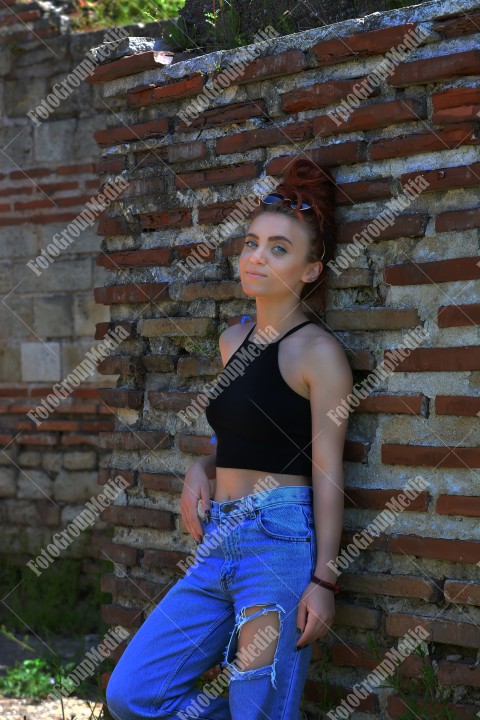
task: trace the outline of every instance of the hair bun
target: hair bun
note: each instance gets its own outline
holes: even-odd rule
[[[318,218],[321,232],[326,230],[325,224],[329,225],[333,223],[335,183],[330,173],[316,164],[313,160],[305,157],[297,157],[294,161],[288,164],[282,181],[274,191],[282,193],[296,204],[306,202],[311,205]]]

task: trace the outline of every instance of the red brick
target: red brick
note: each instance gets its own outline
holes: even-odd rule
[[[480,517],[480,496],[467,496],[442,494],[438,496],[436,501],[435,510],[438,514],[451,515],[459,515],[475,517]]]
[[[387,503],[396,499],[403,494],[403,489],[373,489],[354,487],[348,487],[345,496],[345,507],[355,507],[367,509],[384,509]],[[428,508],[428,491],[418,492],[416,499],[410,501],[410,504],[403,509],[407,512],[412,511],[426,511]]]
[[[422,717],[434,720],[448,711],[451,717],[455,717],[458,720],[472,720],[479,707],[472,704],[461,704],[457,701],[453,703],[439,702],[432,702],[431,698],[425,699],[425,695],[421,696],[405,695],[405,692],[401,696],[391,693],[387,698],[387,707],[388,717],[392,720],[400,720],[405,717],[406,707],[416,708],[421,709]]]
[[[396,286],[425,284],[480,279],[479,258],[471,256],[423,263],[406,263],[387,265],[384,270],[384,282],[389,285]]]
[[[438,681],[443,685],[457,685],[475,687],[480,687],[480,666],[473,663],[459,662],[453,662],[446,660],[440,660],[438,667]]]
[[[326,323],[330,329],[337,330],[352,330],[356,331],[373,330],[387,330],[411,327],[416,327],[420,321],[418,310],[414,308],[409,309],[386,307],[369,307],[367,308],[329,310],[326,314]]]
[[[435,223],[435,232],[446,232],[456,230],[462,230],[480,227],[480,208],[471,208],[444,212],[437,215]]]
[[[171,259],[171,249],[167,247],[161,247],[144,250],[131,250],[108,253],[102,253],[96,257],[96,264],[111,269],[127,267],[153,267],[170,265]]]
[[[114,420],[112,417],[110,420],[100,421],[80,421],[80,430],[86,432],[93,432],[110,431],[114,429]]]
[[[156,198],[166,192],[167,181],[165,176],[158,176],[156,177],[148,177],[144,178],[130,179],[127,186],[122,190],[121,195],[122,200],[129,198],[136,198],[140,196],[151,195]]]
[[[479,74],[480,68],[480,50],[469,50],[464,52],[440,56],[436,55],[430,58],[401,64],[397,66],[387,82],[394,87],[399,87],[436,82],[443,80],[452,80],[456,77]]]
[[[143,610],[135,608],[128,608],[116,605],[104,605],[101,606],[101,616],[105,622],[111,625],[120,625],[126,627],[140,627],[143,621]]]
[[[341,80],[332,80],[313,84],[295,89],[281,95],[281,108],[284,113],[292,113],[299,112],[333,104],[337,102],[339,103],[347,97],[349,93],[353,92],[355,88],[360,86],[362,81],[367,78],[367,75],[353,79]],[[372,89],[369,95],[378,95],[380,91],[378,87]]]
[[[477,121],[480,113],[480,104],[478,105],[472,105],[446,109],[437,112],[432,115],[432,122],[435,124],[458,123],[470,121]],[[478,133],[474,130],[472,133],[472,137],[478,137]]]
[[[123,142],[127,142],[158,137],[168,135],[169,129],[169,123],[168,118],[160,118],[149,122],[126,125],[99,130],[93,133],[93,137],[98,145],[112,145]]]
[[[99,438],[99,446],[108,449],[131,450],[162,449],[168,448],[172,446],[172,437],[167,433],[159,431],[135,431],[127,432],[108,432],[100,433]]]
[[[87,445],[95,447],[99,446],[98,445],[98,439],[97,435],[77,434],[71,434],[67,435],[61,435],[61,444],[65,446],[70,446]]]
[[[206,144],[202,141],[195,141],[173,144],[169,144],[167,147],[167,161],[170,163],[175,163],[185,161],[190,161],[204,158],[207,153],[207,149]]]
[[[74,174],[95,173],[96,171],[96,166],[94,162],[90,163],[82,163],[84,164],[73,163],[69,165],[58,166],[55,170],[55,175],[70,175]],[[29,170],[27,174],[31,175],[32,170]]]
[[[139,480],[144,488],[152,490],[161,491],[172,493],[180,493],[183,488],[183,480],[174,475],[157,473],[139,472]]]
[[[7,15],[0,18],[0,26],[4,26],[8,25],[15,24],[19,21],[24,22],[22,23],[31,22],[40,19],[41,15],[39,10],[28,10],[30,11],[18,12],[14,13],[16,14]]]
[[[417,577],[404,575],[395,575],[367,572],[363,573],[347,572],[342,572],[342,588],[347,592],[364,593],[372,595],[384,595],[398,597],[418,598],[430,602],[434,602],[441,598],[441,593],[436,583],[432,580],[427,580],[421,577]]]
[[[450,327],[471,326],[480,325],[480,303],[468,303],[470,304],[442,306],[438,308],[438,316],[437,321],[438,327]]]
[[[97,235],[111,236],[120,235],[130,235],[129,225],[125,219],[116,217],[108,218],[102,217],[99,222],[97,228]]]
[[[104,559],[117,563],[133,566],[137,565],[138,552],[137,548],[113,542],[102,541],[101,544]]]
[[[143,390],[125,390],[109,388],[103,388],[100,392],[100,396],[103,401],[104,402],[112,407],[116,407],[136,409],[141,408],[143,404]]]
[[[130,335],[132,331],[132,327],[130,323],[124,322],[110,322],[96,323],[95,339],[103,339],[107,334],[109,330],[115,331],[117,328],[121,327],[126,330]]]
[[[338,705],[352,693],[351,688],[332,684],[333,680],[329,678],[329,683],[322,683],[317,680],[307,679],[304,685],[304,695],[305,699],[313,703],[321,703],[323,707],[326,702],[330,708],[334,708]],[[357,709],[363,713],[378,713],[380,708],[377,696],[371,693],[367,695],[364,699],[361,699]],[[316,644],[313,644],[313,652],[315,653]],[[320,659],[324,662],[324,655],[322,655]]]
[[[320,166],[336,166],[346,164],[353,164],[365,161],[367,143],[364,141],[351,141],[342,143],[333,143],[313,150],[305,151],[304,155]],[[283,175],[288,167],[295,159],[297,154],[290,156],[282,156],[276,157],[269,161],[265,169],[266,175]]]
[[[130,284],[116,286],[100,287],[94,289],[95,303],[112,304],[124,304],[148,302],[158,300],[164,300],[168,298],[168,282],[160,282],[158,283],[150,283]]]
[[[239,85],[300,72],[307,68],[305,53],[301,50],[289,50],[279,54],[263,56],[256,59],[246,65],[245,69],[241,71],[232,84]],[[221,69],[211,74],[214,81],[225,69]]]
[[[160,51],[150,50],[130,56],[126,56],[98,65],[95,70],[91,75],[86,77],[85,81],[92,84],[101,83],[123,77],[129,76],[150,69],[157,69],[161,70],[163,66],[167,66],[171,64],[174,53],[170,51]]]
[[[444,584],[444,594],[447,601],[465,604],[477,605],[480,606],[480,584],[472,581],[460,581],[446,580]]]
[[[480,11],[474,9],[467,12],[463,11],[451,15],[432,23],[431,29],[445,37],[455,37],[463,35],[478,33],[478,29],[480,24]]]
[[[182,190],[236,183],[257,178],[261,174],[262,168],[262,163],[258,162],[253,162],[239,165],[233,165],[229,166],[177,174],[175,178],[175,187]]]
[[[143,567],[150,569],[159,569],[163,571],[166,569],[173,571],[177,574],[183,574],[183,572],[178,565],[179,562],[185,562],[188,557],[188,553],[178,551],[164,550],[150,550],[148,549],[144,551],[143,562]]]
[[[211,436],[201,436],[203,437],[180,433],[177,436],[178,447],[180,451],[189,454],[195,454],[207,455],[212,453]]]
[[[324,66],[352,60],[357,61],[364,57],[385,53],[393,47],[404,42],[405,36],[409,37],[411,32],[417,27],[417,23],[405,23],[405,24],[387,28],[354,34],[348,36],[320,42],[312,47],[317,61],[317,66]]]
[[[175,100],[187,97],[201,93],[204,87],[205,77],[200,73],[188,78],[183,78],[177,81],[152,88],[128,92],[127,97],[127,107],[138,108],[159,103],[165,100]]]
[[[135,472],[133,471],[124,470],[117,468],[112,468],[109,467],[105,468],[101,468],[98,473],[97,482],[98,485],[104,485],[110,481],[128,483],[127,487],[133,487],[135,484]]]
[[[284,144],[289,141],[301,141],[313,138],[312,120],[306,120],[308,121],[284,124],[280,127],[278,126],[249,130],[224,137],[219,138],[216,143],[215,152],[217,155],[235,153],[242,153],[255,148]]]
[[[380,610],[376,608],[366,607],[359,605],[348,604],[344,602],[336,602],[336,615],[335,622],[340,626],[345,626],[364,629],[379,629],[381,622],[381,614]]]
[[[371,648],[362,647],[358,645],[348,644],[344,642],[340,642],[331,644],[331,657],[332,661],[335,666],[349,666],[373,669],[384,659],[390,648],[386,648],[380,660],[374,657]],[[421,675],[421,663],[419,658],[410,654],[398,667],[399,675],[403,677],[417,677]],[[427,656],[426,660],[427,664],[431,665],[431,660]],[[379,648],[379,652],[382,653],[382,648]],[[311,658],[316,659],[313,654]]]
[[[385,229],[378,228],[379,234],[374,238],[377,240],[395,239],[399,237],[423,237],[425,230],[430,216],[423,214],[398,215],[391,225],[387,225]],[[355,236],[365,230],[369,231],[369,226],[373,225],[375,229],[374,221],[375,217],[370,220],[362,220],[341,224],[337,233],[337,244],[354,242]]]
[[[16,444],[29,445],[52,446],[59,444],[59,436],[56,434],[44,434],[40,433],[32,434],[27,434],[23,433],[16,438]],[[10,436],[5,436],[10,439]],[[8,442],[9,440],[5,441]]]
[[[148,399],[150,407],[161,410],[170,410],[174,411],[183,410],[197,397],[198,393],[193,392],[173,391],[152,391],[148,391]]]
[[[344,453],[343,457],[344,461],[357,462],[366,462],[367,458],[368,458],[369,444],[365,442],[358,441],[346,440],[344,448]]]
[[[401,183],[405,184],[410,180],[421,175],[429,184],[423,192],[441,191],[456,188],[472,187],[480,184],[480,162],[469,165],[443,168],[427,171],[416,171],[412,173],[402,174],[400,178]]]
[[[313,118],[313,135],[321,137],[339,133],[378,129],[409,120],[416,120],[426,117],[425,111],[418,101],[409,99],[405,100],[396,100],[373,104],[353,110],[348,119],[344,122],[340,115],[338,119],[339,124],[327,114]]]
[[[142,228],[146,230],[167,227],[184,227],[192,224],[191,210],[187,208],[179,208],[174,210],[169,210],[161,212],[152,212],[142,213],[137,216]]]
[[[408,414],[422,415],[428,417],[428,402],[429,398],[422,394],[413,395],[401,394],[396,395],[387,393],[375,393],[361,400],[356,412],[383,413]]]
[[[343,270],[341,274],[337,276],[331,269],[327,267],[328,284],[330,289],[342,289],[354,287],[373,287],[373,282],[374,274],[372,268],[358,268],[354,267]]]
[[[381,452],[382,464],[390,464],[411,466],[459,468],[468,469],[480,466],[480,448],[470,447],[427,446],[417,445],[388,443],[382,445]]]
[[[355,204],[383,198],[391,197],[391,178],[383,179],[353,182],[337,184],[335,190],[335,204]]]
[[[386,620],[386,632],[395,637],[400,637],[410,630],[420,625],[429,633],[429,637],[427,641],[437,643],[443,643],[468,647],[478,648],[480,645],[480,628],[473,623],[464,623],[447,620],[440,620],[433,618],[398,613],[387,615]]]
[[[464,122],[450,128],[422,133],[406,134],[389,138],[383,138],[372,141],[370,145],[370,156],[372,160],[379,160],[412,155],[439,150],[454,149],[462,145],[480,143],[480,138],[475,123],[468,123]]]
[[[476,396],[460,396],[437,396],[435,399],[435,411],[436,415],[449,415],[474,416],[480,413],[480,397]]]
[[[122,156],[113,156],[99,159],[96,166],[96,173],[99,175],[110,172],[120,172],[125,169],[126,155]]]
[[[78,431],[80,427],[79,423],[77,421],[67,420],[44,420],[41,427],[43,431],[54,431],[71,432]]]
[[[443,91],[432,93],[431,97],[434,111],[434,115],[438,112],[445,109],[457,108],[462,106],[480,103],[480,87],[473,86],[475,87],[465,87],[453,88]]]
[[[387,548],[388,552],[392,552],[442,560],[450,562],[469,563],[477,563],[480,549],[480,542],[476,542],[419,536],[397,535],[387,536]]]
[[[256,99],[255,101],[241,102],[215,108],[201,112],[197,118],[189,120],[188,124],[181,119],[178,123],[178,129],[183,132],[189,128],[195,129],[212,127],[224,124],[229,124],[236,123],[241,124],[250,119],[256,117],[267,117],[267,111],[264,99]]]
[[[141,360],[139,357],[117,356],[109,356],[97,364],[97,371],[102,374],[109,375],[121,374],[132,375],[138,372]]]
[[[149,527],[161,530],[173,530],[175,527],[174,517],[172,513],[165,510],[149,509],[141,507],[127,506],[111,505],[106,507],[101,511],[100,516],[101,520],[110,524],[131,527]]]
[[[437,372],[475,371],[480,369],[480,346],[464,346],[466,347],[424,348],[418,348],[410,351],[409,356],[404,358],[401,362],[394,370],[396,372],[423,372],[427,371],[432,372],[439,371]],[[384,361],[391,359],[393,363],[396,357],[394,349],[384,351]]]

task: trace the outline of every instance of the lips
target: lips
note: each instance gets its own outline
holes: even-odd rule
[[[262,277],[266,277],[265,275],[251,271],[246,270],[247,274],[254,276]]]

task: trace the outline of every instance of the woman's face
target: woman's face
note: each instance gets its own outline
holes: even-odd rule
[[[244,292],[256,296],[284,294],[289,291],[294,292],[299,297],[304,283],[315,279],[321,271],[322,262],[313,263],[305,261],[309,248],[309,242],[305,231],[300,222],[288,216],[278,213],[267,212],[256,217],[251,223],[245,237],[245,242],[239,260],[240,275]]]

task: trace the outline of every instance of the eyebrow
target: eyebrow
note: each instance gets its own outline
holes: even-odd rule
[[[269,241],[282,240],[287,242],[291,245],[293,246],[293,244],[289,239],[284,236],[280,235],[277,235],[273,236],[269,236],[268,239]],[[245,237],[247,237],[251,236],[258,240],[258,235],[250,232],[248,233],[247,233]]]

